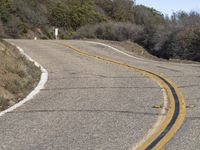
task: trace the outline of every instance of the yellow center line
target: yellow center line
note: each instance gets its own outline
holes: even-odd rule
[[[172,90],[171,90],[169,86],[166,82],[167,81],[174,90],[178,98],[179,104],[179,113],[173,125],[170,129],[165,135],[153,148],[154,149],[162,149],[166,144],[174,135],[176,133],[183,123],[185,118],[186,111],[186,107],[185,103],[184,98],[181,92],[175,84],[175,83],[164,77],[151,71],[137,67],[128,65],[128,64],[118,61],[110,59],[100,56],[89,53],[74,47],[70,45],[66,44],[57,43],[57,44],[62,45],[67,48],[68,48],[81,55],[84,56],[109,63],[114,64],[131,69],[132,70],[139,72],[152,79],[156,81],[162,89],[164,89],[166,92],[169,103],[167,116],[166,116],[165,120],[161,122],[161,123],[156,129],[153,134],[144,141],[137,146],[136,149],[140,150],[147,149],[150,144],[155,141],[168,126],[168,125],[173,118],[173,117],[175,110],[175,101]]]

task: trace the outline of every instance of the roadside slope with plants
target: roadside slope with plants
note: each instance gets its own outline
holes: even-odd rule
[[[194,11],[189,13],[182,11],[174,13],[173,15],[169,17],[154,9],[141,5],[136,5],[135,1],[131,0],[27,0],[0,0],[0,37],[15,38],[34,38],[35,36],[42,39],[54,39],[53,31],[55,27],[59,27],[59,39],[79,39],[83,38],[102,39],[118,41],[124,41],[128,40],[136,43],[144,47],[147,51],[155,56],[166,59],[176,59],[200,61],[200,14]]]
[[[33,63],[29,61],[23,56],[22,56],[16,48],[5,42],[0,40],[0,111],[4,110],[20,101],[21,100],[35,87],[38,82],[39,81],[41,72],[40,73],[40,68],[37,68]]]

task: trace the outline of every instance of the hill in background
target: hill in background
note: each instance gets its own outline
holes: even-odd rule
[[[35,36],[42,39],[54,39],[53,31],[55,27],[59,27],[60,30],[59,39],[86,38],[95,38],[120,41],[130,40],[139,44],[148,50],[152,54],[167,59],[173,58],[180,59],[186,59],[200,61],[200,15],[196,12],[187,13],[183,12],[174,13],[171,17],[165,16],[154,9],[139,5],[137,5],[131,0],[54,0],[0,0],[0,37],[5,38],[34,38]]]

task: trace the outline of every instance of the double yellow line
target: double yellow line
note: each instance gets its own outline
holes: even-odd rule
[[[167,94],[168,102],[169,100],[168,112],[166,117],[164,121],[163,121],[152,135],[139,145],[138,145],[136,149],[141,150],[158,149],[162,149],[165,145],[174,135],[184,122],[186,112],[186,108],[183,95],[176,85],[173,82],[166,78],[162,76],[151,71],[133,66],[131,66],[125,63],[113,60],[100,56],[95,55],[84,51],[67,44],[64,44],[58,43],[56,44],[62,45],[67,48],[68,48],[81,55],[108,63],[118,65],[122,67],[125,67],[130,69],[141,73],[149,77],[157,82],[161,88],[165,90]]]

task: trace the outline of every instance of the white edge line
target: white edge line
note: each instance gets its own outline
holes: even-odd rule
[[[126,53],[118,49],[106,44],[98,42],[90,41],[82,41],[85,42],[93,44],[97,44],[110,48],[115,51],[122,54],[135,59],[139,60],[143,60],[144,62],[144,59],[136,57],[132,55]]]
[[[38,63],[25,53],[23,49],[17,46],[16,46],[17,48],[23,56],[24,56],[29,60],[35,64],[35,66],[40,67],[41,71],[41,75],[40,80],[38,84],[35,88],[30,94],[29,92],[29,95],[21,101],[9,108],[1,112],[0,113],[0,117],[7,113],[12,111],[16,109],[32,99],[40,92],[40,90],[44,88],[44,86],[46,83],[48,79],[48,73],[46,69]],[[11,43],[14,47],[16,45],[12,43]]]
[[[125,55],[132,58],[142,61],[147,61],[155,63],[161,63],[161,61],[154,60],[148,59],[139,58],[135,56],[129,54],[118,49],[106,44],[98,42],[92,41],[81,41],[84,42],[94,44],[98,44],[112,49],[113,50],[117,52]],[[163,62],[166,63],[177,65],[178,63],[178,65],[182,65],[186,66],[184,65],[189,66],[198,66],[199,68],[200,65],[199,64],[195,64],[191,63],[191,64],[184,63],[180,63],[168,62]]]

